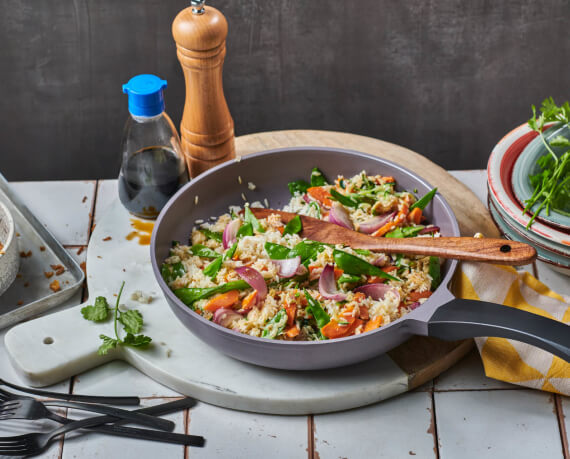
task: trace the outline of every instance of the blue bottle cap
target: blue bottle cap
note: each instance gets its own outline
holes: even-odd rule
[[[129,112],[135,116],[144,116],[149,117],[158,115],[164,111],[164,106],[163,89],[167,87],[167,82],[154,75],[148,74],[141,74],[130,79],[128,83],[123,85],[123,92],[128,94],[128,104]]]

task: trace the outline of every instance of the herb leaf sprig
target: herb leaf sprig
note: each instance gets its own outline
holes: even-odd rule
[[[558,157],[550,147],[570,147],[570,140],[560,135],[548,142],[543,133],[545,123],[556,122],[566,124],[570,123],[570,105],[568,101],[560,106],[556,105],[552,97],[543,100],[540,110],[541,114],[537,116],[535,105],[532,106],[533,117],[528,121],[529,128],[538,133],[548,153],[537,160],[537,164],[542,168],[540,172],[529,177],[531,183],[535,188],[532,196],[525,203],[523,214],[530,211],[537,202],[541,201],[537,209],[533,211],[533,214],[527,225],[527,230],[532,225],[536,217],[544,207],[546,215],[550,215],[551,208],[562,214],[570,216],[568,212],[561,208],[570,196],[570,149]]]
[[[151,338],[142,334],[139,334],[143,326],[143,317],[139,310],[133,310],[119,311],[119,305],[121,296],[125,283],[123,282],[118,293],[114,311],[114,338],[102,334],[98,337],[103,341],[98,350],[98,355],[106,355],[110,350],[115,348],[119,345],[137,347],[147,346],[152,340]],[[81,309],[81,313],[86,320],[90,320],[94,322],[102,322],[108,319],[110,310],[107,300],[101,296],[96,298],[95,304],[87,306]],[[118,329],[118,323],[123,324],[123,329],[126,334],[122,340],[119,336]]]

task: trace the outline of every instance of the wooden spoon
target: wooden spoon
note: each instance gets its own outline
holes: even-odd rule
[[[425,255],[462,260],[486,262],[509,265],[523,265],[531,263],[535,260],[537,255],[536,251],[532,246],[519,242],[495,238],[453,237],[439,237],[393,238],[375,237],[357,232],[322,220],[300,215],[302,226],[301,236],[310,240],[332,244],[343,244],[354,249],[362,249],[387,253],[398,253],[414,255]],[[252,213],[258,218],[265,218],[272,214],[280,214],[282,222],[287,223],[298,214],[269,209],[261,208],[251,208]]]

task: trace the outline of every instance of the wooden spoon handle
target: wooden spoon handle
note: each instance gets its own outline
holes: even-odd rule
[[[438,238],[409,238],[401,239],[379,238],[375,241],[368,238],[364,240],[354,240],[350,247],[390,253],[396,253],[426,255],[463,260],[488,262],[492,263],[512,265],[522,265],[532,263],[536,257],[536,251],[532,246],[514,241],[492,238],[454,237],[442,237]]]

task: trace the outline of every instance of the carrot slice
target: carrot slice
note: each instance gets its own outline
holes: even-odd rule
[[[289,304],[285,307],[288,318],[288,322],[287,323],[290,328],[293,325],[295,318],[297,310],[297,305],[294,303],[290,304]]]
[[[366,332],[379,328],[382,324],[383,320],[383,316],[377,316],[377,317],[367,322],[364,328],[364,332]]]
[[[213,297],[209,300],[203,308],[204,310],[213,312],[221,308],[227,308],[232,306],[238,301],[239,297],[239,290],[232,290],[225,293],[220,294]]]
[[[387,273],[397,270],[398,268],[397,266],[389,265],[391,266],[386,266],[381,268],[382,270],[383,271]]]
[[[247,311],[251,310],[253,307],[255,303],[257,296],[257,290],[253,290],[252,292],[245,297],[242,301],[242,310]]]
[[[337,280],[341,277],[344,272],[345,271],[339,268],[335,267],[334,270],[334,274],[335,280]]]
[[[428,298],[432,295],[432,291],[427,291],[423,292],[412,292],[408,294],[408,299],[413,302],[415,302],[422,298]]]
[[[387,280],[386,279],[376,276],[371,276],[367,279],[367,283],[369,284],[378,283],[383,283]]]
[[[396,227],[396,223],[392,221],[387,223],[378,229],[376,232],[372,233],[372,236],[379,237],[383,236],[390,231]]]
[[[421,221],[423,216],[422,214],[422,210],[418,207],[416,207],[409,213],[408,218],[412,223],[419,224]]]
[[[291,326],[285,331],[285,335],[291,339],[299,335],[300,331],[297,325],[295,324]]]
[[[284,227],[282,226],[278,227],[277,228],[277,229],[280,233],[282,236],[284,232]]]
[[[320,187],[311,187],[307,189],[307,193],[314,199],[318,201],[322,204],[326,206],[331,207],[333,202],[330,200],[331,194],[326,188],[318,186]]]

